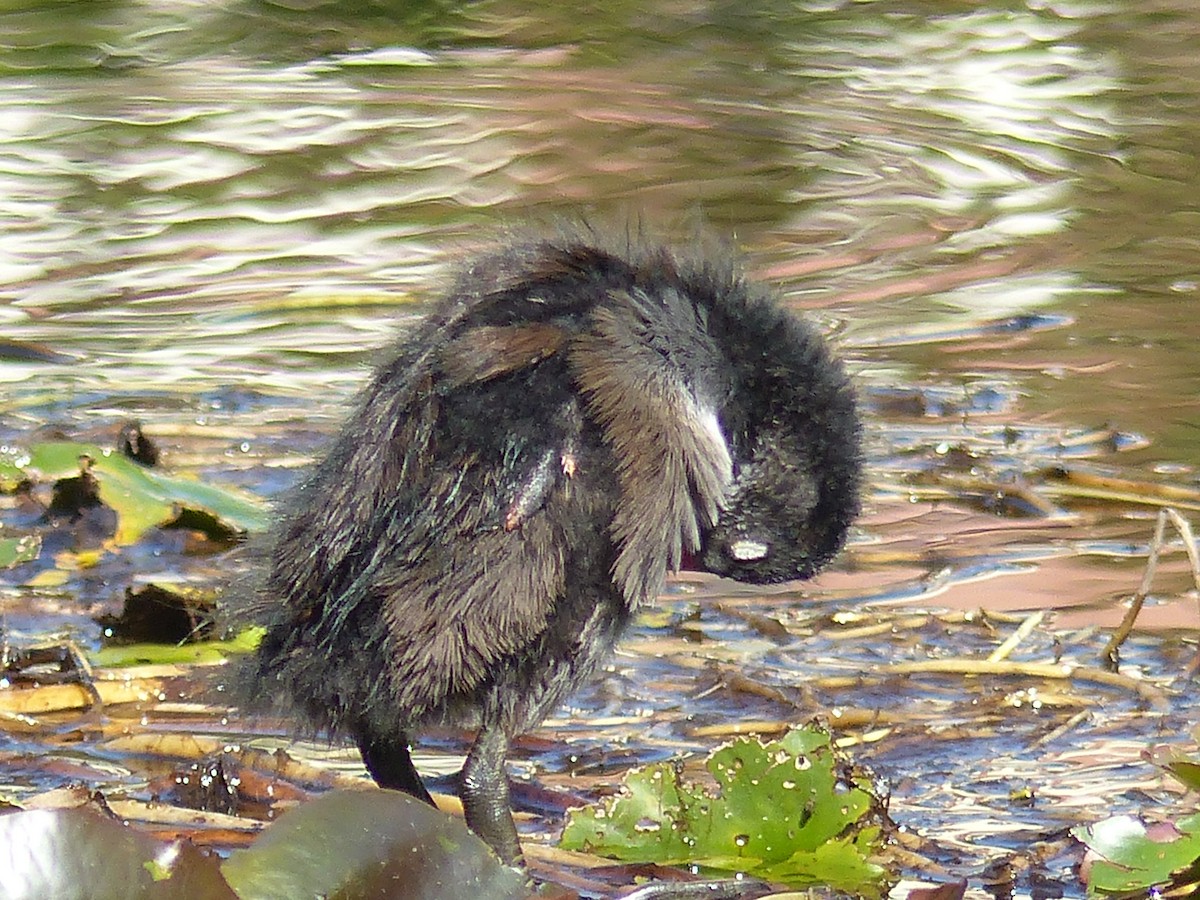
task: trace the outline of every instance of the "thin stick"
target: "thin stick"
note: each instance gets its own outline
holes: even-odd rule
[[[1143,606],[1155,574],[1159,555],[1163,548],[1166,522],[1170,521],[1180,536],[1188,558],[1197,594],[1198,610],[1200,614],[1200,552],[1190,523],[1175,508],[1165,507],[1159,510],[1154,536],[1150,545],[1146,569],[1140,586],[1133,598],[1127,613],[1107,644],[1102,656],[1105,667],[1115,672],[1119,665],[1119,649],[1132,631],[1135,621]],[[1189,675],[1194,675],[1200,668],[1200,652],[1188,668]]]
[[[1045,615],[1044,611],[1037,611],[1026,618],[1010,636],[989,655],[988,662],[996,662],[1006,659],[1012,652],[1042,621]]]
[[[1141,583],[1122,621],[1110,638],[1101,656],[1103,665],[1110,671],[1115,672],[1119,669],[1119,650],[1132,631],[1135,621],[1141,610],[1151,587],[1156,570],[1160,551],[1163,543],[1168,515],[1168,509],[1162,508],[1158,513],[1154,535],[1150,544],[1148,559]]]
[[[1165,693],[1148,682],[1101,669],[1070,664],[1022,663],[1007,661],[993,662],[970,659],[942,659],[938,660],[924,660],[893,664],[874,670],[881,675],[902,675],[925,673],[1042,678],[1054,680],[1088,681],[1131,691],[1160,711],[1169,707]]]

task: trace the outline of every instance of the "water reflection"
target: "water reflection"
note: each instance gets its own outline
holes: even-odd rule
[[[165,440],[174,465],[276,496],[335,426],[371,358],[437,288],[440,270],[507,224],[584,213],[645,220],[687,239],[696,220],[734,237],[754,270],[831,331],[851,355],[871,418],[872,507],[842,567],[811,588],[761,592],[700,583],[709,646],[728,640],[738,664],[786,687],[818,667],[865,670],[898,652],[896,640],[838,642],[819,631],[802,645],[747,635],[738,604],[787,621],[847,606],[1058,609],[1063,628],[1110,622],[1139,578],[1153,516],[1133,504],[1089,504],[1046,492],[1050,512],[939,499],[920,493],[946,474],[975,478],[1020,501],[1051,464],[1188,486],[1200,461],[1200,332],[1189,303],[1200,289],[1200,11],[1183,3],[1055,2],[989,6],[918,2],[613,3],[557,7],[527,1],[108,3],[30,3],[0,16],[0,442],[22,441],[46,425],[103,440],[132,414]],[[576,700],[588,716],[645,703],[664,742],[693,747],[672,715],[696,675],[652,655],[674,625],[644,624],[607,681]],[[146,560],[129,561],[53,596],[6,577],[9,627],[68,626],[90,641],[75,595],[111,599]],[[1168,561],[1146,621],[1163,629],[1195,626],[1179,553]],[[656,758],[642,730],[616,728],[580,739]],[[918,772],[938,772],[943,748],[899,745],[892,758]],[[886,710],[905,684],[824,697]],[[997,748],[982,738],[953,751],[984,773]],[[1162,642],[1132,649],[1149,673],[1170,664]],[[728,695],[691,707],[709,725],[731,714]],[[226,574],[210,561],[187,561],[189,577],[212,583]],[[946,652],[946,636],[933,632],[912,654]],[[933,686],[912,686],[912,706],[940,701]],[[978,633],[959,651],[983,651],[995,633]],[[1000,737],[1029,754],[1018,723]],[[1176,733],[1191,713],[1173,709]],[[1072,652],[1091,653],[1082,631]],[[758,697],[757,715],[779,711]]]
[[[580,42],[568,16],[493,2],[450,11],[434,4],[403,15],[390,6],[286,8],[264,3],[197,8],[95,5],[64,35],[52,7],[11,16],[0,191],[6,198],[0,269],[22,314],[6,314],[15,338],[77,344],[86,356],[119,350],[131,382],[154,381],[160,358],[138,353],[146,334],[166,335],[182,353],[205,338],[186,323],[198,310],[246,322],[245,343],[261,339],[255,317],[276,318],[268,351],[298,380],[330,368],[288,356],[312,345],[312,325],[267,310],[296,295],[364,297],[367,309],[327,309],[329,364],[385,340],[390,295],[424,291],[439,263],[474,238],[477,222],[574,209],[641,210],[668,219],[696,210],[716,225],[733,222],[758,263],[801,303],[853,305],[856,332],[872,336],[919,322],[993,319],[1041,308],[1072,311],[1113,286],[1093,273],[1077,222],[1088,221],[1098,182],[1079,177],[1123,160],[1137,120],[1118,111],[1128,93],[1118,55],[1097,38],[1095,10],[972,10],[934,16],[865,14],[849,5],[801,14],[772,5],[737,17],[718,5],[690,14],[664,11],[635,27],[626,8],[614,6],[597,26],[614,41]],[[198,350],[194,376],[219,380],[250,361],[238,354]],[[938,367],[929,356],[908,356],[916,375]],[[1177,293],[1193,282],[1177,276],[1168,287]],[[98,342],[99,324],[119,327]],[[69,381],[79,373],[42,372]]]

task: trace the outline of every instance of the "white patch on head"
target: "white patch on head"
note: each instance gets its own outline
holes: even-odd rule
[[[749,562],[763,559],[768,555],[769,547],[765,542],[746,539],[740,539],[730,544],[728,550],[730,556],[735,560],[742,562]]]

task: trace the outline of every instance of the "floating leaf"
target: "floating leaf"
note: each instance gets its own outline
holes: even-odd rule
[[[92,900],[125,900],[132,897],[163,900],[237,900],[221,875],[218,861],[183,841],[164,843],[88,808],[33,810],[0,815],[0,896],[14,900],[36,900],[40,898],[88,898]]]
[[[71,571],[56,568],[41,571],[24,582],[27,587],[46,589],[61,587],[71,579]]]
[[[293,897],[403,897],[409,900],[441,900],[448,897],[474,897],[492,900],[524,900],[530,895],[521,873],[500,863],[487,846],[467,830],[465,824],[408,795],[392,791],[335,791],[295,808],[262,833],[250,848],[233,853],[223,866],[224,876],[242,900],[263,900]]]
[[[1144,891],[1154,886],[1169,883],[1174,873],[1185,869],[1200,860],[1200,813],[1178,821],[1170,831],[1171,840],[1161,840],[1149,834],[1142,822],[1131,816],[1116,816],[1088,826],[1078,826],[1072,830],[1072,835],[1084,843],[1097,858],[1092,861],[1088,878],[1089,894],[1123,893],[1133,891]]]
[[[561,843],[564,847],[629,861],[696,865],[725,871],[744,872],[796,886],[824,883],[841,890],[867,895],[878,894],[885,872],[867,858],[880,848],[880,828],[862,821],[877,802],[859,780],[844,773],[827,732],[812,726],[794,729],[779,740],[765,744],[756,739],[741,739],[716,750],[706,764],[720,788],[718,794],[682,781],[672,764],[658,764],[629,772],[621,794],[595,807],[570,812]]]
[[[1179,758],[1166,763],[1165,767],[1172,775],[1186,787],[1194,791],[1200,791],[1200,760]]]
[[[0,491],[10,493],[14,491],[20,483],[27,478],[23,467],[28,464],[28,455],[21,449],[6,445],[0,447]]]
[[[160,644],[142,643],[104,647],[87,655],[93,665],[101,667],[125,667],[149,664],[156,665],[174,665],[223,662],[232,656],[243,655],[253,651],[261,640],[266,629],[256,626],[244,630],[231,639],[182,644]]]
[[[1151,748],[1147,756],[1151,762],[1169,773],[1187,788],[1194,791],[1200,791],[1200,759],[1176,744]]]
[[[35,535],[27,535],[22,537],[0,539],[0,569],[11,568],[22,563],[36,560],[40,554],[41,546],[41,538]]]
[[[251,496],[201,483],[193,479],[146,468],[113,451],[94,445],[69,442],[47,442],[34,445],[23,455],[8,454],[0,458],[0,482],[6,483],[36,475],[45,480],[77,478],[81,470],[81,460],[90,460],[89,471],[99,484],[100,500],[118,514],[117,544],[134,544],[149,528],[173,522],[183,509],[206,512],[236,531],[265,530],[269,521],[264,507]]]

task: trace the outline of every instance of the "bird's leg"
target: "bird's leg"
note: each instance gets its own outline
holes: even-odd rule
[[[495,851],[502,861],[509,865],[521,867],[524,863],[511,810],[509,789],[505,764],[509,741],[508,735],[497,724],[484,722],[469,753],[461,774],[460,793],[468,826]]]
[[[374,780],[380,787],[399,790],[432,805],[436,805],[422,782],[410,756],[408,735],[402,731],[382,738],[376,733],[362,731],[356,738],[365,765]]]

